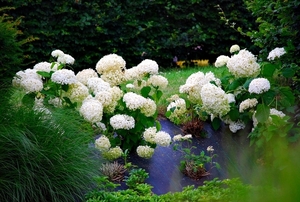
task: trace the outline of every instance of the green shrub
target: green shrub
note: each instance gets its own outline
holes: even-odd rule
[[[1,92],[0,123],[0,195],[1,201],[14,201],[18,202],[37,201],[75,201],[75,199],[80,199],[93,183],[92,177],[99,173],[96,168],[97,163],[94,159],[92,148],[88,145],[92,140],[92,131],[88,125],[83,124],[82,119],[74,110],[60,109],[53,110],[50,114],[46,112],[36,111],[25,107],[29,105],[21,105],[16,94]]]

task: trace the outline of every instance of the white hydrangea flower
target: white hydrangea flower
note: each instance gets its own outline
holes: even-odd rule
[[[129,69],[126,69],[125,73],[125,77],[126,81],[139,80],[141,80],[142,79],[144,75],[143,74],[137,66],[135,66]]]
[[[270,115],[274,115],[278,116],[282,118],[285,116],[286,116],[284,112],[283,114],[283,112],[278,110],[274,108],[271,108],[270,111]]]
[[[150,85],[157,87],[161,89],[165,89],[168,85],[168,81],[167,78],[164,77],[160,75],[151,75],[149,79],[147,80],[147,84]]]
[[[215,65],[215,67],[221,67],[226,65],[228,60],[229,60],[230,57],[224,55],[220,55],[216,60]]]
[[[150,127],[146,129],[145,130],[143,133],[143,137],[145,140],[146,141],[150,143],[155,143],[155,138],[157,130],[156,127]]]
[[[122,129],[129,130],[135,127],[135,121],[133,117],[128,115],[122,114],[117,114],[110,118],[110,124],[115,130]]]
[[[116,86],[121,84],[126,80],[124,72],[121,70],[116,70],[112,71],[104,72],[101,76],[101,77],[104,81],[109,83],[112,86]]]
[[[237,54],[232,56],[227,62],[227,66],[230,73],[231,72],[236,78],[249,77],[256,77],[260,72],[260,66],[257,62],[257,59],[252,53],[245,49],[243,49]]]
[[[48,72],[48,74],[51,70],[51,63],[47,62],[39,62],[41,63],[36,63],[38,64],[34,65],[33,69],[37,70],[35,71],[39,71]]]
[[[58,49],[51,52],[52,57],[57,57],[65,55],[64,54],[64,52]]]
[[[138,71],[141,73],[139,74],[146,75],[148,72],[148,74],[153,75],[158,74],[159,67],[156,61],[150,59],[146,59],[144,60],[140,63],[137,65]]]
[[[176,122],[176,119],[180,118],[182,116],[187,112],[186,103],[184,99],[180,98],[179,98],[175,100],[170,103],[167,107],[167,111],[170,111],[172,108],[172,112],[171,115],[168,117],[172,122]]]
[[[126,88],[130,89],[134,89],[135,87],[133,84],[129,83],[130,84],[126,84]]]
[[[80,82],[75,82],[77,83],[70,84],[69,87],[68,91],[65,93],[63,94],[67,97],[73,102],[79,102],[81,103],[89,94],[89,90],[85,85]]]
[[[152,99],[148,98],[147,98],[144,103],[141,107],[140,109],[142,114],[143,113],[146,117],[150,117],[153,116],[156,112],[157,107],[155,102]]]
[[[55,106],[55,107],[59,107],[59,108],[63,106],[62,103],[64,102],[60,99],[62,98],[54,97],[56,98],[49,99],[48,102],[49,104]]]
[[[170,145],[171,141],[171,137],[168,133],[163,131],[160,131],[156,133],[155,138],[155,142],[156,144],[164,147],[168,147]]]
[[[239,45],[235,44],[236,45],[232,45],[230,48],[230,53],[234,53],[240,51],[240,49]]]
[[[110,84],[106,82],[102,79],[98,77],[92,77],[87,80],[87,86],[90,90],[92,92],[95,94],[96,94],[102,91],[106,91],[110,89]]]
[[[214,152],[214,150],[213,146],[208,146],[207,149],[208,152]]]
[[[154,153],[154,149],[149,146],[145,145],[147,146],[138,146],[136,150],[137,153],[140,157],[148,159],[152,157]]]
[[[126,69],[126,63],[124,59],[120,56],[116,54],[109,54],[104,56],[97,62],[96,67],[96,71],[100,74],[102,75],[103,74],[110,71],[117,71],[115,70],[125,71]]]
[[[28,78],[26,79],[22,79],[20,85],[26,92],[27,94],[30,93],[36,93],[42,90],[43,88],[43,82],[39,79],[32,79]]]
[[[228,95],[227,93],[228,103],[235,103],[236,102],[235,97],[235,95],[231,93],[229,93]]]
[[[180,134],[176,135],[173,137],[173,140],[174,142],[187,140],[192,138],[192,136],[193,135],[189,134],[183,136]]]
[[[123,152],[121,148],[118,145],[117,147],[111,148],[107,151],[102,152],[102,154],[105,159],[112,160],[116,159],[122,156]]]
[[[113,97],[111,92],[109,91],[102,91],[98,92],[95,96],[95,98],[101,102],[104,108],[110,105],[113,100]]]
[[[239,112],[241,113],[250,108],[251,108],[255,107],[258,103],[257,99],[255,98],[249,98],[241,102],[239,108]]]
[[[64,69],[60,69],[62,70],[58,70],[53,73],[51,77],[51,80],[56,83],[63,85],[76,83],[77,81],[75,74],[72,70]]]
[[[95,125],[96,126],[100,129],[102,130],[100,131],[106,131],[107,129],[105,124],[101,122],[96,122]]]
[[[14,77],[12,81],[12,85],[15,87],[20,87],[21,81],[27,79],[37,79],[42,81],[42,77],[38,74],[37,75],[37,70],[35,69],[27,69],[24,71],[18,71]]]
[[[63,54],[65,55],[61,55],[57,57],[57,62],[63,64],[68,64],[73,65],[75,61],[75,60],[72,56],[68,54]]]
[[[130,92],[126,93],[123,97],[123,101],[125,102],[127,108],[134,111],[135,110],[139,109],[143,107],[146,101],[146,100],[147,99],[142,96],[132,92]]]
[[[280,57],[286,53],[285,49],[283,47],[281,48],[276,47],[276,48],[272,50],[269,54],[267,58],[269,61],[276,59],[274,58],[278,58]]]
[[[79,110],[80,114],[84,117],[84,119],[92,123],[96,123],[101,121],[102,120],[103,112],[103,107],[101,103],[102,102],[100,102],[94,98],[93,98],[90,96],[89,96],[83,101],[82,105]]]
[[[102,152],[108,151],[110,149],[111,145],[109,139],[104,135],[101,136],[95,140],[95,148],[99,149]]]
[[[79,71],[76,75],[77,80],[82,83],[82,84],[87,85],[87,83],[88,79],[93,78],[98,78],[98,75],[96,71],[90,68],[89,69],[85,69],[81,71]]]
[[[241,121],[237,121],[235,122],[231,121],[229,125],[229,128],[232,133],[235,133],[239,130],[241,130],[245,128],[245,124]]]
[[[217,116],[221,117],[226,114],[230,111],[230,106],[228,102],[227,94],[219,87],[215,86],[214,84],[208,83],[203,86],[200,94],[201,94],[202,101],[203,105],[203,110],[207,112],[209,114],[214,114],[212,115]]]
[[[248,91],[249,91],[250,93],[261,94],[268,91],[270,88],[270,81],[269,83],[268,79],[264,78],[256,78],[254,79],[250,82]]]

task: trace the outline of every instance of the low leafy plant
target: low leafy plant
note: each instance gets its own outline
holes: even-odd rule
[[[103,163],[100,168],[100,172],[104,175],[107,176],[109,180],[115,182],[115,181],[119,182],[123,180],[124,179],[124,175],[126,171],[126,168],[121,164],[120,164],[116,161],[112,162]]]
[[[140,168],[134,168],[129,172],[129,176],[127,177],[126,177],[125,181],[127,186],[132,189],[136,189],[138,185],[143,184],[145,181],[149,176],[149,174],[144,170],[146,169]]]

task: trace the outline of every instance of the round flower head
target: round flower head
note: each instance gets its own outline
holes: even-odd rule
[[[95,140],[95,148],[99,149],[102,152],[108,151],[110,149],[111,145],[109,139],[104,135],[101,136]]]
[[[267,58],[269,61],[276,59],[274,58],[278,58],[280,57],[286,53],[285,49],[283,48],[284,47],[280,48],[276,47],[278,48],[273,49],[269,54]]]
[[[239,52],[238,54],[234,55],[227,61],[227,65],[229,72],[231,72],[236,78],[249,77],[256,77],[260,72],[260,66],[257,62],[256,63],[257,59],[252,53],[245,49],[240,51]]]
[[[126,79],[125,76],[124,72],[121,70],[111,70],[113,71],[108,71],[103,73],[101,76],[101,77],[104,81],[109,83],[112,86],[116,86],[122,84],[125,80]]]
[[[186,105],[186,103],[184,99],[180,98],[179,98],[175,100],[170,103],[167,107],[167,111],[170,111],[170,109],[172,113],[171,114],[168,118],[173,122],[177,122],[175,121],[182,118],[181,117],[187,112]]]
[[[224,55],[220,55],[216,60],[215,65],[215,67],[221,67],[226,65],[228,60],[229,60],[229,57]]]
[[[125,102],[127,108],[134,111],[134,110],[139,109],[144,106],[145,102],[146,102],[146,98],[145,98],[142,96],[132,92],[130,92],[126,93],[123,97],[123,101]]]
[[[107,151],[102,152],[102,154],[105,159],[112,160],[116,159],[122,156],[123,152],[121,148],[118,145],[117,147],[111,148]]]
[[[158,74],[158,71],[159,67],[157,63],[156,62],[156,61],[148,59],[146,59],[141,62],[141,63],[137,65],[138,70],[142,75],[146,75],[147,73],[151,75]]]
[[[92,123],[96,123],[101,121],[102,120],[103,112],[103,107],[101,103],[97,100],[89,96],[83,101],[82,105],[79,110],[80,114],[84,117],[84,119]]]
[[[52,74],[51,79],[54,83],[57,83],[63,85],[76,83],[77,81],[75,74],[72,70],[65,69],[61,69],[56,71]]]
[[[145,129],[145,131],[143,133],[143,137],[145,140],[146,141],[150,143],[155,143],[155,136],[157,131],[156,127],[152,127]]]
[[[52,51],[51,53],[52,57],[57,57],[65,55],[64,54],[64,52],[60,50],[57,49],[57,50]]]
[[[229,125],[229,128],[232,133],[235,133],[239,130],[241,130],[245,128],[245,124],[241,121],[236,121],[238,122],[231,121]]]
[[[36,63],[38,64],[34,65],[33,69],[37,70],[38,71],[48,72],[48,74],[51,70],[51,63],[47,62],[39,62],[41,63]]]
[[[168,84],[168,80],[164,77],[160,75],[151,75],[149,79],[147,81],[148,85],[153,85],[151,86],[157,87],[161,89],[165,89],[166,88]]]
[[[27,93],[38,92],[42,90],[43,88],[43,82],[39,79],[32,78],[34,79],[32,79],[28,78],[26,79],[22,79],[20,85],[26,92]]]
[[[156,144],[164,147],[168,147],[170,145],[171,141],[171,136],[167,133],[163,131],[160,131],[156,133],[155,138],[155,142]]]
[[[252,98],[252,99],[249,98],[241,102],[239,108],[239,112],[241,113],[250,108],[251,108],[255,107],[258,103],[257,99],[256,98]]]
[[[18,87],[20,87],[21,81],[27,79],[37,79],[42,81],[42,77],[38,74],[37,75],[37,70],[35,69],[27,69],[24,71],[18,71],[14,77],[12,81],[13,86]]]
[[[126,69],[125,73],[125,77],[127,81],[136,80],[140,80],[142,79],[144,75],[143,74],[137,66],[135,66],[129,69]]]
[[[74,64],[75,60],[72,56],[68,54],[66,54],[58,56],[57,61],[58,63],[65,64],[72,64],[70,65]]]
[[[101,102],[104,108],[107,106],[109,106],[112,101],[112,93],[109,91],[102,91],[98,92],[95,96],[95,98]]]
[[[81,71],[79,71],[76,75],[77,80],[82,83],[82,84],[87,85],[87,83],[88,79],[93,78],[98,78],[98,74],[93,69],[89,68],[90,69],[85,69]]]
[[[175,135],[173,138],[173,139],[174,142],[178,141],[182,141],[187,140],[192,138],[192,135],[190,134],[186,134],[188,135],[182,136],[181,134],[177,134],[179,135]]]
[[[270,88],[270,83],[267,79],[263,78],[258,78],[254,79],[250,82],[248,91],[251,93],[260,94],[261,94],[268,91]]]
[[[152,100],[153,99],[147,98],[144,103],[141,107],[140,110],[141,108],[141,113],[143,113],[146,117],[150,117],[154,115],[156,111],[157,105],[156,107],[156,103]]]
[[[143,158],[144,158],[148,159],[152,157],[154,153],[154,149],[148,146],[138,146],[136,151],[138,155],[139,156]]]
[[[73,102],[79,102],[81,103],[89,94],[89,89],[84,85],[80,82],[77,82],[73,84],[70,84],[68,91],[64,94],[67,97]]]
[[[240,51],[240,47],[239,46],[235,44],[236,45],[232,45],[230,49],[230,53],[240,52],[238,51]]]
[[[274,108],[271,108],[270,111],[270,115],[274,115],[278,116],[282,118],[285,116],[286,116],[283,112],[278,110]]]
[[[123,71],[127,70],[126,69],[126,63],[124,59],[120,56],[116,54],[108,54],[110,55],[106,55],[99,60],[96,65],[96,70],[99,74],[103,74],[106,72],[118,70]]]
[[[219,116],[221,117],[226,114],[230,111],[230,106],[228,102],[228,97],[226,93],[219,87],[215,86],[214,84],[208,83],[203,86],[200,94],[203,102],[203,110],[210,114],[212,114],[215,116]]]
[[[87,86],[90,90],[92,92],[95,94],[96,94],[102,91],[106,91],[110,89],[110,84],[106,82],[102,79],[98,77],[92,77],[87,80]]]
[[[117,114],[110,118],[110,125],[116,130],[120,129],[129,130],[135,127],[135,121],[133,117],[131,116],[121,114]]]

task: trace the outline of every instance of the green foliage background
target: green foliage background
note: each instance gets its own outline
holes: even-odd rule
[[[157,0],[153,1],[140,0],[134,1],[111,0],[103,2],[96,1],[70,0],[63,1],[57,0],[50,1],[36,0],[0,0],[3,5],[12,6],[17,9],[8,12],[15,17],[23,16],[21,27],[25,35],[32,35],[40,39],[23,48],[30,56],[29,61],[36,63],[50,58],[45,58],[53,49],[59,49],[71,55],[77,60],[73,69],[93,68],[98,60],[103,56],[110,53],[120,54],[127,61],[127,68],[135,65],[141,61],[141,52],[147,52],[147,57],[156,60],[162,67],[169,67],[175,54],[181,61],[188,57],[206,58],[214,62],[216,56],[227,53],[230,46],[237,43],[242,47],[252,48],[250,39],[229,28],[220,21],[218,11],[215,6],[220,4],[229,17],[245,28],[250,28],[254,26],[254,20],[246,9],[242,0],[237,1],[229,0],[194,0],[186,1],[182,0],[168,1]],[[205,50],[196,53],[192,48],[199,45]]]

